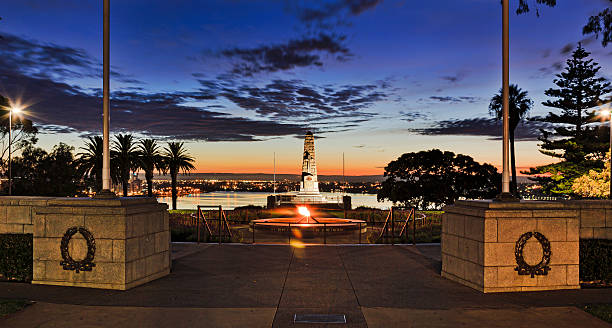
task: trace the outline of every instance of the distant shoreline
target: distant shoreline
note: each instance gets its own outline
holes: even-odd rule
[[[275,175],[264,173],[192,173],[188,174],[178,174],[178,180],[237,180],[268,181],[273,181]],[[334,181],[359,182],[383,182],[385,179],[384,175],[363,175],[353,176],[331,175],[318,175],[319,181],[324,182]],[[284,180],[296,182],[300,181],[300,175],[296,174],[276,174],[276,181],[282,181]],[[529,176],[520,175],[516,177],[519,184],[534,183],[529,180]],[[170,176],[156,174],[153,180],[170,180]],[[139,178],[144,180],[144,173],[138,173]]]
[[[273,174],[259,173],[192,173],[188,174],[178,174],[178,180],[244,180],[267,181],[271,181],[275,178]],[[380,182],[384,181],[384,175],[378,175],[344,176],[340,175],[318,175],[319,181],[336,181],[359,182]],[[279,181],[285,180],[292,181],[300,181],[300,175],[296,174],[276,174],[276,180]],[[155,175],[153,180],[169,180],[171,176],[167,175]],[[144,179],[144,174],[139,172],[139,178]]]

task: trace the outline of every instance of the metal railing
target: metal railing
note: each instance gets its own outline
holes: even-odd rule
[[[396,238],[400,240],[403,235],[405,241],[408,241],[408,229],[409,222],[412,222],[412,244],[416,246],[416,220],[423,220],[427,217],[422,212],[417,215],[415,207],[409,207],[393,206],[389,211],[382,228],[379,237],[377,238],[377,242],[390,240],[393,245],[395,242]],[[396,216],[395,217],[396,210],[408,210],[409,212],[405,219],[399,221],[402,225],[398,235],[395,234]]]
[[[213,236],[213,232],[210,226],[209,221],[216,221],[217,225],[217,236],[219,244],[223,243],[222,242],[222,233],[225,229],[227,232],[228,239],[231,240],[232,234],[225,212],[221,206],[202,206],[198,205],[197,208],[196,215],[197,239],[197,243],[201,243],[201,227],[203,223],[207,233],[209,237]],[[217,220],[210,218],[207,219],[203,209],[213,209],[218,210]]]
[[[314,222],[316,223],[275,223],[275,227],[284,227],[286,230],[286,237],[289,245],[292,241],[293,229],[291,228],[302,228],[306,227],[320,233],[322,232],[321,239],[323,244],[327,244],[330,237],[327,233],[338,223],[320,223]],[[367,229],[367,222],[348,221],[343,224],[355,224],[358,229],[352,229],[358,233],[356,239],[358,244],[363,244],[362,231],[365,226]],[[257,225],[262,226],[267,226],[267,224],[265,223],[250,222],[252,238],[252,244],[256,244],[256,235]],[[277,229],[272,233],[278,233],[283,232],[284,229]],[[305,238],[293,237],[296,239],[306,240]],[[340,235],[344,237],[351,234],[349,233]],[[303,244],[321,244],[321,243],[309,243],[307,242]],[[264,229],[260,229],[261,231],[265,231]],[[348,240],[353,239],[349,237]],[[350,232],[351,230],[346,230]]]
[[[415,208],[396,206],[387,211],[377,210],[352,210],[338,211],[335,215],[347,220],[353,226],[341,227],[331,222],[292,223],[276,222],[273,226],[266,222],[254,222],[255,219],[275,218],[268,213],[257,209],[230,211],[224,210],[222,206],[198,206],[195,213],[177,217],[171,221],[176,233],[178,240],[200,242],[213,242],[221,244],[229,242],[253,244],[257,243],[278,244],[295,243],[295,238],[305,245],[312,244],[342,244],[385,243],[391,244],[402,243],[409,243],[416,244],[418,240],[431,238],[438,231],[439,220],[435,214],[425,216],[423,212],[417,212]]]

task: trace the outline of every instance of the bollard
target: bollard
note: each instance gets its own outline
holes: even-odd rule
[[[327,232],[326,225],[325,223],[323,224],[324,228],[324,244],[326,244],[326,238]]]

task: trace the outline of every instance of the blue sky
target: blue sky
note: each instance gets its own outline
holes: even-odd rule
[[[111,63],[114,73],[111,125],[116,132],[125,131],[167,139],[184,139],[197,160],[197,169],[202,172],[271,172],[272,153],[276,151],[279,171],[289,173],[299,170],[301,136],[308,128],[316,131],[319,170],[329,174],[340,172],[341,153],[345,151],[348,174],[380,174],[387,163],[405,152],[437,148],[467,154],[478,160],[499,165],[501,145],[496,138],[500,130],[489,122],[488,101],[501,85],[501,7],[498,0],[428,1],[353,0],[311,1],[201,1],[111,0]],[[40,144],[46,148],[61,141],[80,147],[84,137],[98,132],[101,126],[99,99],[102,40],[101,1],[20,0],[2,4],[0,28],[6,44],[2,51],[7,78],[0,80],[0,93],[34,104],[29,110],[42,129]],[[536,103],[530,116],[544,115],[550,110],[542,106],[545,91],[579,40],[602,66],[602,76],[610,77],[612,50],[580,32],[588,17],[604,8],[610,1],[596,0],[560,1],[556,8],[539,7],[540,18],[534,13],[511,17],[511,81],[526,90]],[[535,126],[522,126],[524,139],[517,143],[517,165],[522,168],[551,161],[538,153]]]

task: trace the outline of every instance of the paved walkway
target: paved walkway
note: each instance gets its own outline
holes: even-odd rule
[[[293,314],[346,314],[347,325],[330,324],[329,327],[447,327],[468,326],[495,327],[611,327],[574,306],[589,303],[612,303],[612,293],[609,289],[497,294],[484,294],[440,277],[439,246],[320,246],[293,248],[287,246],[215,245],[198,246],[175,244],[173,250],[175,259],[172,275],[126,292],[10,283],[0,283],[0,298],[23,298],[38,301],[34,306],[0,321],[0,326],[21,327],[111,326],[116,327],[319,327],[323,325],[293,324]]]

